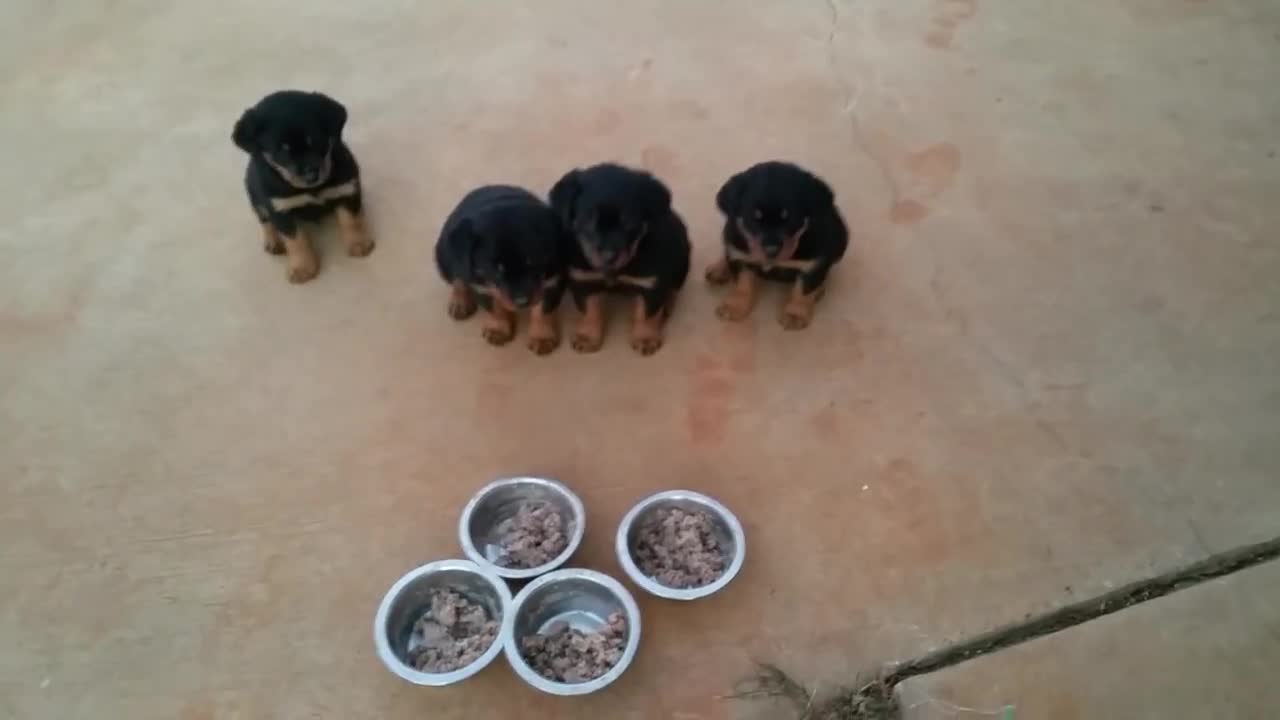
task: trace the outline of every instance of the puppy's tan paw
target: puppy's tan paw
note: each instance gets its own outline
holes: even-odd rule
[[[283,241],[277,236],[273,235],[268,236],[264,236],[263,243],[263,248],[265,252],[274,255],[280,255],[285,253],[285,247]]]
[[[375,241],[367,235],[363,235],[347,243],[347,251],[349,256],[354,257],[365,257],[372,253],[376,246]]]
[[[728,262],[722,259],[708,267],[704,274],[705,281],[709,284],[715,286],[720,286],[728,284],[732,279],[732,274]]]
[[[630,342],[632,349],[643,356],[650,356],[657,352],[664,344],[664,339],[660,336],[655,337],[633,337]]]
[[[801,330],[807,328],[811,322],[813,314],[813,305],[808,303],[788,303],[783,309],[779,316],[779,323],[785,330]]]
[[[501,346],[510,342],[514,334],[510,329],[493,326],[485,326],[482,331],[482,336],[490,345],[497,346]]]
[[[309,259],[291,260],[288,267],[287,278],[290,283],[299,284],[304,283],[314,278],[318,273],[318,263],[313,259]]]
[[[730,322],[739,322],[746,319],[750,314],[752,310],[751,305],[737,300],[731,297],[718,305],[716,309],[716,316],[722,320]]]
[[[573,350],[582,353],[593,353],[599,351],[602,346],[603,337],[599,336],[575,331],[570,344]]]
[[[450,298],[447,310],[449,317],[455,320],[465,320],[474,315],[478,307],[476,302],[473,298],[455,296]]]
[[[555,350],[559,345],[559,337],[530,337],[527,342],[528,349],[535,354],[541,356],[549,354]]]

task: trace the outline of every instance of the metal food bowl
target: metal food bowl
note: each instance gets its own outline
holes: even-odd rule
[[[497,480],[484,487],[472,497],[463,510],[459,523],[459,538],[464,552],[472,561],[500,576],[514,580],[525,580],[539,576],[564,564],[579,547],[585,532],[585,509],[579,497],[561,483],[550,479],[527,477],[518,477]],[[565,548],[556,558],[540,566],[525,569],[504,567],[496,563],[502,552],[497,531],[499,524],[515,515],[520,505],[528,501],[547,501],[557,509],[565,520],[568,543]]]
[[[512,597],[504,581],[476,564],[466,560],[441,560],[418,567],[401,577],[385,595],[376,613],[374,624],[374,640],[378,656],[391,672],[412,683],[425,686],[442,686],[457,683],[478,673],[493,661],[502,650],[504,637],[510,633]],[[452,589],[485,608],[492,619],[499,623],[499,631],[492,645],[471,664],[450,672],[434,673],[419,671],[411,664],[410,643],[414,624],[430,606],[429,591],[443,588]]]
[[[632,662],[638,649],[641,631],[640,611],[632,595],[620,582],[602,573],[586,569],[562,569],[543,575],[526,586],[515,597],[512,610],[513,622],[504,637],[504,650],[510,665],[525,682],[539,690],[553,695],[572,696],[593,693],[611,684],[621,676]],[[567,623],[570,627],[587,632],[596,632],[606,625],[608,616],[616,612],[622,612],[627,621],[627,636],[622,656],[608,672],[595,679],[579,683],[565,683],[547,679],[535,671],[524,659],[520,649],[521,639],[529,635],[543,633],[556,623]]]
[[[615,549],[620,563],[630,579],[647,592],[663,598],[679,600],[694,600],[712,595],[727,586],[740,571],[745,558],[746,544],[744,531],[737,517],[725,506],[711,497],[688,490],[672,490],[658,493],[643,499],[625,515],[617,531]],[[637,565],[634,553],[640,526],[658,510],[667,507],[705,511],[711,518],[715,526],[715,535],[720,544],[730,555],[724,573],[713,582],[700,587],[684,589],[669,587],[644,574]]]

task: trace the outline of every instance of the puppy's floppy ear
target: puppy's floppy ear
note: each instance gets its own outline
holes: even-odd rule
[[[260,130],[260,119],[254,108],[245,110],[233,128],[232,139],[235,145],[244,151],[252,154],[258,150],[258,141],[257,137]]]
[[[561,218],[565,224],[571,224],[573,220],[576,201],[581,192],[580,171],[575,169],[564,175],[552,188],[549,194],[549,203],[551,207]]]
[[[311,95],[321,102],[319,106],[323,123],[333,137],[339,137],[347,120],[348,114],[346,109],[341,103],[322,93],[314,92]]]
[[[741,197],[747,181],[747,172],[741,172],[730,177],[718,191],[716,197],[717,207],[727,216],[733,217],[739,215]]]
[[[447,242],[451,245],[459,263],[458,275],[469,281],[473,278],[473,271],[474,267],[473,256],[478,243],[471,219],[462,219],[449,235]]]
[[[834,205],[834,196],[833,192],[826,182],[811,173],[806,173],[807,179],[804,196],[811,212],[825,211]]]
[[[670,191],[661,180],[649,173],[643,173],[645,180],[642,184],[641,196],[639,200],[648,217],[655,217],[670,212],[672,197]]]

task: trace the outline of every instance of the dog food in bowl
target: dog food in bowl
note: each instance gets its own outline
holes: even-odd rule
[[[506,568],[524,569],[542,566],[557,558],[567,546],[569,541],[564,517],[551,503],[544,501],[528,501],[520,504],[513,516],[499,523],[496,530],[502,554],[495,560],[496,564]]]
[[[729,558],[715,536],[716,527],[711,515],[701,510],[671,506],[658,508],[640,525],[635,549],[635,562],[642,573],[667,587],[679,589],[698,588],[714,582],[726,571]]]
[[[622,657],[627,641],[627,623],[621,611],[609,615],[604,626],[595,632],[583,632],[562,621],[554,624],[541,634],[528,635],[520,639],[522,656],[532,669],[546,679],[562,683],[582,683],[601,677],[614,667]]]
[[[490,617],[484,608],[457,592],[446,589],[432,589],[429,593],[429,606],[414,624],[408,650],[413,667],[422,672],[435,673],[447,673],[467,666],[479,659],[493,644],[499,631],[499,623]]]

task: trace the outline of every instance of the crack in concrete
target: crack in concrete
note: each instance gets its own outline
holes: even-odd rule
[[[782,697],[792,701],[801,720],[845,718],[852,720],[897,720],[902,712],[895,687],[910,678],[939,671],[981,656],[1075,627],[1107,615],[1275,560],[1280,559],[1280,536],[1270,540],[1230,550],[1166,573],[1140,580],[1091,598],[999,628],[939,649],[912,660],[883,665],[879,672],[859,674],[852,689],[837,694],[815,707],[813,702],[816,694],[798,684],[772,665],[760,664],[761,674],[751,689],[726,696],[731,698]],[[1268,634],[1276,634],[1275,630],[1266,627]]]
[[[912,677],[935,672],[969,660],[1068,629],[1116,612],[1141,604],[1280,558],[1280,536],[1267,541],[1230,550],[1166,573],[1140,580],[1088,599],[993,630],[970,639],[937,650],[915,659],[899,663],[883,677],[883,683],[894,686]]]

